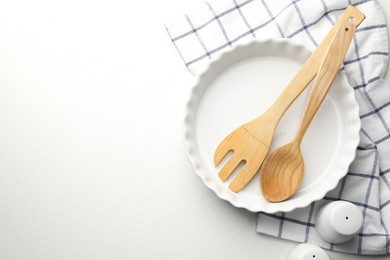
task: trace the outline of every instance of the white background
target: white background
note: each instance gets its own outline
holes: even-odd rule
[[[186,155],[181,138],[181,122],[185,103],[193,77],[185,68],[165,31],[163,22],[204,1],[198,0],[190,2],[175,0],[156,1],[92,0],[45,1],[1,0],[0,5],[0,259],[282,259],[295,244],[255,233],[256,214],[233,207],[228,203],[217,198],[194,173]],[[332,259],[373,259],[329,252]],[[380,0],[387,14],[390,18],[390,1]],[[384,256],[376,259],[390,259]]]

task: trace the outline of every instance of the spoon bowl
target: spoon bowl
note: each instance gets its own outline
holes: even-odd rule
[[[269,154],[266,161],[263,164],[262,171],[268,174],[260,174],[260,183],[263,194],[266,199],[273,202],[284,201],[296,192],[300,186],[304,175],[304,163],[299,144],[295,140],[277,149]]]

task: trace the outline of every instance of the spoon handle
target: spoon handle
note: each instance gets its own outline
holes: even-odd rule
[[[315,77],[330,45],[336,33],[344,21],[350,20],[353,23],[358,27],[365,18],[365,15],[353,6],[348,6],[348,8],[344,11],[331,29],[321,42],[308,58],[294,77],[288,84],[280,95],[266,112],[271,120],[274,119],[278,122],[285,112],[294,101]]]
[[[301,122],[295,138],[295,139],[299,144],[301,142],[305,133],[323,100],[328,92],[335,78],[351,42],[356,28],[355,24],[345,20],[338,29],[322,61],[307,102]]]

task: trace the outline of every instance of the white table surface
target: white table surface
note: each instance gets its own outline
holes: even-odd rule
[[[182,140],[181,120],[184,112],[183,106],[193,77],[185,68],[166,34],[163,24],[164,20],[204,1],[200,0],[189,2],[179,0],[151,1],[103,1],[81,0],[56,1],[44,0],[31,1],[23,0],[3,1],[0,7],[0,259],[284,259],[286,254],[296,243],[284,241],[255,233],[256,214],[233,207],[228,203],[217,198],[194,173],[186,155]],[[332,259],[373,259],[328,252]],[[387,14],[390,18],[390,0],[380,0]],[[389,255],[374,259],[390,259]]]

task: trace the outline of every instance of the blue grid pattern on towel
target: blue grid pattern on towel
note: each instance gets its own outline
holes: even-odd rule
[[[387,28],[384,18],[376,12],[381,9],[375,0],[278,0],[228,0],[223,8],[206,1],[202,19],[197,16],[184,15],[189,30],[176,30],[174,26],[166,25],[168,33],[187,67],[193,72],[213,58],[214,54],[246,38],[277,37],[298,39],[314,49],[322,39],[348,5],[353,5],[366,14],[366,19],[356,31],[350,50],[343,63],[342,69],[346,72],[349,82],[353,87],[360,106],[360,117],[362,121],[361,140],[355,161],[351,165],[348,174],[340,181],[339,185],[322,200],[314,203],[303,209],[298,209],[289,213],[269,214],[259,213],[256,231],[278,237],[297,241],[314,243],[331,250],[360,254],[381,254],[390,253],[390,127],[390,91],[388,85],[383,81],[382,77],[387,67],[389,53],[387,47]],[[315,215],[319,207],[328,202],[337,200],[351,201],[363,211],[365,226],[354,240],[342,245],[329,244],[320,240],[315,231]],[[313,9],[313,14],[308,14],[307,5]],[[231,29],[240,23],[242,28]],[[366,228],[369,222],[371,228]],[[218,38],[215,42],[212,38]]]

